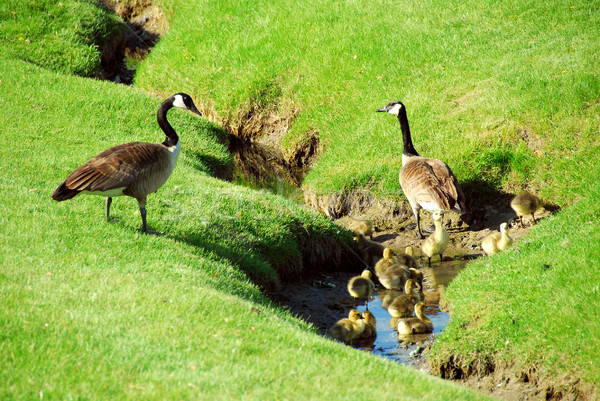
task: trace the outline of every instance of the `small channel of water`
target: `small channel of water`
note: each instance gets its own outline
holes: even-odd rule
[[[427,334],[403,336],[400,340],[396,329],[397,321],[382,306],[382,300],[388,290],[382,289],[376,289],[374,299],[369,302],[369,309],[377,320],[377,336],[372,346],[356,347],[397,362],[413,366],[418,364],[418,359],[426,344],[434,340],[446,327],[450,320],[450,315],[446,312],[441,310],[439,302],[440,296],[440,287],[445,288],[466,264],[469,260],[454,260],[431,264],[432,268],[423,269],[425,275],[424,290],[426,309],[424,314],[432,321],[434,329],[432,334]],[[365,312],[365,305],[357,307],[361,312]]]

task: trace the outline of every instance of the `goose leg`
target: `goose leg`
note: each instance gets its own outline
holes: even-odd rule
[[[110,208],[112,202],[112,198],[111,197],[107,197],[106,200],[106,217],[107,221],[109,220]]]
[[[532,225],[537,223],[537,222],[535,218],[533,211],[532,214],[533,221]]]
[[[413,209],[413,213],[414,213],[416,219],[417,231],[417,238],[419,239],[423,239],[425,238],[422,233],[420,227],[420,216],[418,208],[417,210]]]
[[[428,257],[428,267],[431,267],[431,257]]]
[[[144,232],[148,232],[148,228],[147,224],[146,215],[147,214],[145,206],[146,206],[146,197],[142,197],[144,198],[137,198],[138,203],[139,205],[140,213],[142,220],[142,231]]]

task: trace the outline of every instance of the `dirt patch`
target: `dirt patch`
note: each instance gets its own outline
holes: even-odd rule
[[[122,18],[124,22],[123,28],[117,31],[101,46],[102,54],[102,69],[97,78],[130,85],[132,84],[135,70],[125,63],[125,59],[140,61],[144,60],[148,54],[168,28],[167,20],[161,10],[153,4],[152,0],[133,0],[129,1],[109,0],[100,0],[107,8]]]
[[[415,368],[454,381],[476,390],[504,400],[580,400],[594,399],[595,389],[591,386],[583,386],[567,378],[551,383],[540,379],[534,371],[528,372],[515,371],[511,366],[501,367],[494,365],[494,361],[481,361],[476,365],[464,367],[456,356],[449,357],[445,363],[433,369],[427,358],[427,351],[436,337],[432,336],[411,351],[417,354],[406,363]],[[271,297],[298,316],[310,322],[324,335],[327,329],[354,307],[354,301],[347,292],[346,285],[350,277],[359,273],[364,265],[343,271],[318,274],[299,281],[283,283],[280,291]],[[344,227],[350,227],[354,219],[369,219],[374,221],[375,232],[373,240],[389,247],[402,249],[407,246],[419,247],[421,242],[415,235],[414,217],[406,211],[406,207],[389,200],[374,200],[363,192],[349,202],[349,210],[359,211],[363,214],[342,217],[336,221]],[[468,226],[454,213],[446,213],[445,222],[451,241],[444,256],[444,261],[478,258],[484,255],[479,245],[485,236],[498,229],[500,223],[514,220],[516,216],[509,206],[510,198],[507,194],[503,209],[487,207],[479,212],[479,217],[474,225]],[[425,300],[426,304],[439,304],[443,294],[431,280],[427,280],[429,288]],[[511,227],[510,234],[515,241],[514,248],[518,248],[518,242],[531,227]],[[425,212],[422,216],[422,228],[427,230],[432,224],[431,217]],[[428,270],[425,258],[419,258],[418,263],[428,277]],[[329,215],[342,214],[347,209],[330,207]],[[542,219],[550,215],[547,210],[536,214]],[[333,205],[340,199],[331,195]],[[433,269],[440,265],[434,257]],[[383,206],[380,210],[372,206]]]

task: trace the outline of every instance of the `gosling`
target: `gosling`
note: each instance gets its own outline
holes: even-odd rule
[[[384,246],[378,242],[367,239],[364,234],[358,233],[355,238],[358,244],[362,259],[365,264],[370,267],[374,267],[377,262],[383,257]]]
[[[435,232],[424,241],[421,247],[423,252],[428,258],[428,266],[431,267],[431,259],[433,255],[440,254],[440,262],[442,262],[444,252],[448,244],[449,240],[448,232],[443,226],[442,221],[443,217],[443,213],[439,211],[433,211],[433,219],[435,227]]]
[[[356,276],[351,278],[348,283],[347,286],[348,291],[353,298],[354,296],[355,304],[357,298],[365,298],[365,306],[368,311],[368,300],[372,295],[374,287],[374,284],[371,279],[372,275],[371,270],[365,269],[360,276]]]
[[[414,306],[419,302],[420,296],[415,289],[415,282],[411,279],[407,279],[405,286],[405,293],[395,298],[388,307],[388,311],[391,316],[397,318],[403,318],[412,316]]]
[[[512,238],[509,235],[509,229],[507,223],[502,223],[500,226],[500,232],[496,232],[489,235],[483,240],[481,245],[483,250],[489,255],[502,251],[511,246],[513,242]]]
[[[364,331],[366,326],[365,322],[360,312],[356,309],[352,309],[349,313],[349,317],[340,320],[328,329],[328,333],[331,337],[350,345],[352,341],[360,337]]]
[[[523,227],[523,216],[531,215],[533,220],[532,225],[537,223],[535,217],[535,213],[542,205],[542,201],[536,196],[526,191],[523,191],[511,201],[511,207],[516,213],[518,217],[520,227]]]
[[[365,328],[360,337],[362,339],[369,340],[373,340],[377,337],[376,325],[377,321],[372,312],[368,310],[364,312],[363,311],[362,316],[365,323]]]
[[[399,335],[422,334],[427,333],[431,333],[433,330],[433,325],[431,321],[425,316],[424,311],[425,306],[423,302],[419,302],[414,306],[414,310],[416,317],[412,317],[408,318],[398,319],[397,328]]]
[[[352,219],[352,222],[350,224],[350,229],[355,235],[362,234],[366,237],[368,236],[372,241],[373,237],[373,222],[370,220],[364,220]]]

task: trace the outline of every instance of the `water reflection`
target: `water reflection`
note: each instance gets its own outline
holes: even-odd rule
[[[360,344],[357,348],[366,350],[391,360],[410,365],[414,364],[416,356],[420,355],[423,348],[423,344],[434,339],[436,335],[442,332],[449,323],[450,317],[448,313],[440,309],[440,293],[452,280],[466,264],[467,260],[454,260],[432,265],[433,267],[424,269],[425,276],[424,291],[426,308],[424,313],[433,323],[433,333],[405,336],[399,337],[396,329],[397,325],[397,319],[392,317],[382,305],[382,299],[389,290],[378,290],[374,295],[375,299],[369,302],[369,309],[377,320],[377,337],[372,345]],[[357,308],[362,312],[366,310],[364,305]]]

